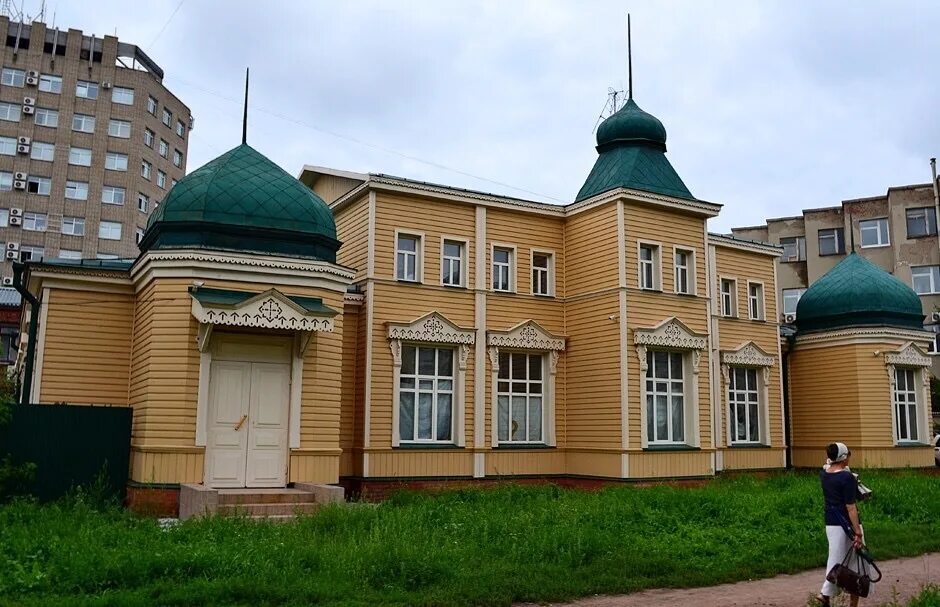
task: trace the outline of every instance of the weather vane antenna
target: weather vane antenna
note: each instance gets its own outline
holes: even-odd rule
[[[246,144],[247,140],[247,128],[248,106],[249,75],[249,68],[246,66],[245,89],[244,102],[243,117],[243,121],[242,144]]]
[[[633,99],[632,73],[632,51],[631,28],[631,18],[628,12],[627,26],[628,58],[628,99]]]

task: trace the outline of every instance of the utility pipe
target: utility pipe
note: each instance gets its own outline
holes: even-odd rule
[[[23,281],[23,274],[27,266],[19,262],[13,262],[13,286],[30,305],[30,318],[26,357],[24,365],[24,377],[20,392],[20,404],[30,404],[32,380],[39,320],[40,302],[27,288]]]

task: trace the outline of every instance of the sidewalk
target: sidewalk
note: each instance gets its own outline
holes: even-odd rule
[[[701,607],[806,607],[808,600],[818,592],[824,577],[824,570],[820,568],[792,575],[782,575],[772,578],[710,587],[689,589],[655,589],[628,595],[591,597],[565,604],[571,607],[675,607],[680,606]],[[868,599],[864,599],[860,604],[874,607],[893,600],[904,601],[917,594],[925,583],[940,583],[940,552],[877,563],[885,576]]]

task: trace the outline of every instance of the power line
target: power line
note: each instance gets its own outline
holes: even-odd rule
[[[147,47],[147,50],[150,51],[153,46],[162,35],[183,4],[185,0],[180,0],[176,7],[167,20],[163,25],[157,34]]]

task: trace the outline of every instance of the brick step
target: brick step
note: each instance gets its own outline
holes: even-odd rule
[[[290,517],[299,514],[310,514],[317,511],[320,506],[314,503],[242,503],[238,504],[220,504],[217,511],[219,515],[249,516],[253,518],[267,518],[281,516]]]
[[[316,503],[316,496],[311,492],[292,489],[260,490],[223,490],[218,493],[218,503],[220,507],[224,505],[251,504],[311,504]]]

